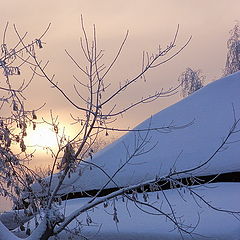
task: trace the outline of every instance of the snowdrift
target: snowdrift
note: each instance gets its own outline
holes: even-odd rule
[[[100,167],[99,168],[90,164],[82,163],[71,176],[65,180],[58,194],[66,194],[72,192],[79,192],[97,189],[101,189],[110,179],[105,173],[112,177],[117,185],[121,187],[139,183],[157,177],[161,177],[167,175],[171,171],[180,171],[192,168],[198,166],[208,160],[220,145],[234,123],[234,119],[240,118],[240,72],[234,74],[216,81],[199,90],[190,96],[156,114],[139,125],[134,130],[152,129],[169,126],[176,126],[170,132],[164,133],[164,131],[157,130],[134,132],[130,132],[98,153],[94,154],[92,159],[86,160]],[[207,165],[194,171],[193,175],[198,176],[202,176],[240,171],[240,163],[239,159],[240,153],[239,142],[235,141],[240,139],[240,132],[237,132],[230,137],[228,143],[211,160]],[[33,188],[34,194],[41,195],[41,186],[34,183]],[[146,145],[138,151],[136,155],[132,154],[144,141]],[[105,188],[111,188],[116,186],[111,180]],[[58,180],[57,176],[53,176],[53,188]],[[182,174],[181,177],[188,177],[188,174]],[[141,155],[141,151],[147,152]]]
[[[240,240],[240,224],[238,216],[221,211],[221,210],[238,211],[239,213],[240,183],[215,183],[211,184],[190,187],[192,190],[201,196],[210,204],[214,207],[220,209],[220,211],[215,210],[199,199],[196,199],[190,192],[183,189],[173,189],[157,192],[148,192],[149,201],[152,205],[160,209],[164,212],[169,213],[174,210],[176,219],[185,226],[190,226],[185,230],[192,231],[192,235],[182,232],[182,236],[172,221],[150,208],[146,206],[129,201],[120,196],[113,202],[111,199],[107,207],[102,204],[91,210],[84,213],[77,218],[78,222],[74,221],[68,226],[68,230],[62,232],[58,235],[59,239],[70,239],[77,240],[82,239],[105,240],[157,240],[161,239],[168,240],[177,240],[181,239],[188,240],[204,240],[208,239],[225,240]],[[62,210],[67,216],[80,207],[88,202],[92,198],[81,198],[66,201],[62,206]],[[113,221],[113,211],[114,206],[117,210],[119,223]],[[68,231],[72,230],[75,234],[79,221],[82,225],[81,231],[77,232],[80,236],[72,234]],[[27,237],[18,228],[15,232],[18,236]],[[28,226],[32,229],[36,226],[33,219]],[[143,200],[143,193],[138,193],[138,200]],[[87,219],[91,219],[92,223],[85,224]],[[7,222],[8,218],[4,222],[7,226],[13,222]],[[166,197],[171,204],[171,209],[166,200]],[[146,212],[154,213],[148,215]]]
[[[82,230],[81,235],[94,240],[154,240],[164,239],[165,240],[178,240],[182,238],[179,232],[171,221],[162,215],[152,215],[142,211],[142,209],[148,212],[156,213],[151,208],[138,204],[138,209],[132,201],[123,202],[121,197],[114,203],[117,210],[119,221],[117,225],[113,220],[113,203],[109,201],[109,205],[106,209],[103,204],[93,210],[78,217],[78,221],[84,223],[89,216],[94,222],[88,226],[84,226]],[[240,240],[240,221],[232,215],[224,212],[214,210],[201,201],[196,199],[187,191],[180,190],[181,194],[175,189],[171,189],[163,192],[149,192],[149,201],[154,206],[159,207],[161,204],[161,209],[165,212],[172,212],[165,199],[167,198],[175,212],[175,217],[185,225],[189,226],[188,231],[193,231],[191,235],[183,233],[184,240],[204,240],[208,239],[227,240]],[[195,192],[202,196],[216,208],[234,211],[239,211],[240,183],[216,183],[205,186],[192,187]],[[90,198],[76,199],[68,200],[66,206],[63,210],[70,213],[88,201]],[[67,239],[69,232],[62,232],[59,239]],[[72,229],[77,226],[74,220],[68,228]],[[139,193],[138,198],[143,201],[143,195]],[[80,239],[77,236],[73,239]]]

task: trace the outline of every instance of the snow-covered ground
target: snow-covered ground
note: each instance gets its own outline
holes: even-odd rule
[[[119,200],[115,201],[119,222],[117,225],[113,220],[113,201],[110,201],[108,207],[104,208],[103,204],[79,218],[85,225],[87,217],[90,216],[94,226],[84,226],[82,230],[82,234],[87,237],[93,237],[94,240],[145,240],[165,240],[182,239],[177,229],[174,230],[174,224],[163,216],[159,216],[148,214],[137,208],[134,203],[126,200],[126,197],[124,203],[121,197]],[[189,226],[196,227],[192,236],[184,234],[184,239],[199,239],[240,240],[240,220],[227,213],[219,212],[209,207],[201,201],[195,199],[189,192],[182,189],[179,195],[178,190],[168,190],[164,191],[165,194],[175,212],[176,219],[180,217],[184,224]],[[239,202],[240,196],[240,183],[217,183],[210,184],[206,187],[202,186],[194,190],[206,199],[212,205],[220,209],[226,209],[234,211],[240,211],[240,206]],[[161,209],[169,214],[171,211],[162,192],[153,192],[148,195],[153,206],[158,206],[162,205]],[[69,200],[66,206],[66,211],[71,212],[89,199],[85,198],[83,199],[77,199]],[[143,209],[152,213],[157,214],[157,212],[150,208],[139,205],[138,206]],[[143,201],[143,194],[138,194],[139,200]],[[73,229],[77,222],[73,222],[69,227]],[[159,199],[156,198],[158,194]],[[62,237],[65,235],[63,232]]]
[[[240,211],[239,198],[240,200],[240,183],[215,183],[191,188],[198,194],[203,197],[212,206],[219,209],[220,211],[214,210],[187,190],[182,189],[180,190],[173,189],[157,192],[148,193],[149,201],[152,206],[159,207],[163,212],[171,214],[173,209],[176,219],[184,225],[186,230],[193,231],[192,235],[186,234],[181,235],[172,222],[164,216],[155,211],[151,208],[129,201],[125,198],[120,197],[116,200],[109,201],[107,207],[102,204],[78,217],[78,220],[82,225],[80,234],[88,239],[98,240],[168,240],[191,239],[208,240],[206,239],[219,240],[240,240],[240,219],[229,213],[223,212],[220,210]],[[62,207],[62,211],[69,214],[87,202],[91,198],[83,198],[79,199],[74,199],[63,202]],[[87,239],[69,234],[69,230],[75,231],[79,231],[78,224],[74,220],[69,226],[67,232],[63,232],[59,235],[60,239],[68,239],[71,235],[72,239]],[[116,209],[119,222],[116,224],[113,220],[114,206]],[[137,194],[139,200],[143,201],[143,194]],[[90,218],[92,222],[88,225],[87,223]],[[171,203],[171,207],[167,204],[167,200]],[[23,236],[19,231],[17,235]],[[34,221],[32,221],[32,226],[34,225]],[[143,211],[151,213],[149,214]]]

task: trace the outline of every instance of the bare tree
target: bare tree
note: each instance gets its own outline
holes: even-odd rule
[[[31,83],[35,75],[34,71],[28,81],[23,80],[21,81],[17,80],[21,74],[21,70],[25,70],[26,65],[35,67],[28,55],[28,51],[35,52],[35,48],[42,48],[42,44],[41,40],[45,33],[39,38],[22,47],[19,39],[11,49],[7,44],[6,39],[8,24],[7,23],[3,36],[1,47],[0,67],[1,73],[1,85],[0,89],[2,96],[0,99],[1,106],[0,107],[1,112],[0,123],[0,177],[1,181],[0,190],[0,194],[10,198],[16,203],[23,186],[28,187],[36,178],[31,169],[28,169],[24,163],[32,158],[32,154],[27,152],[24,140],[27,135],[27,130],[29,127],[36,128],[37,115],[37,111],[41,108],[28,110],[25,107],[25,101],[24,92]],[[26,34],[22,36],[22,41],[26,36]]]
[[[192,70],[191,68],[187,68],[179,77],[178,80],[180,83],[182,87],[182,91],[181,93],[183,97],[189,96],[189,95],[203,87],[205,76],[201,75],[201,71],[199,70]]]
[[[10,49],[6,43],[5,39],[7,28],[5,29],[2,47],[1,67],[6,84],[1,90],[6,92],[7,97],[1,99],[2,105],[12,109],[7,117],[1,118],[0,175],[2,183],[0,191],[13,199],[16,206],[24,208],[20,211],[20,228],[26,232],[29,240],[45,240],[62,232],[78,216],[102,203],[119,196],[123,196],[136,203],[140,203],[147,206],[168,219],[173,223],[180,233],[193,234],[191,230],[180,221],[173,210],[169,213],[153,206],[149,203],[146,193],[143,201],[136,199],[136,189],[147,186],[160,190],[166,182],[186,188],[194,194],[195,192],[188,185],[178,181],[177,177],[184,173],[190,173],[207,165],[226,143],[231,135],[235,133],[239,120],[235,120],[231,130],[214,154],[199,166],[179,172],[171,171],[166,176],[154,178],[144,182],[126,187],[119,187],[113,177],[136,156],[150,151],[154,147],[149,138],[149,131],[160,131],[167,132],[177,129],[175,125],[162,126],[152,129],[150,125],[147,129],[135,130],[136,134],[135,148],[132,152],[127,151],[125,163],[111,176],[105,171],[108,180],[88,202],[74,211],[67,217],[59,211],[60,198],[58,193],[65,179],[71,176],[81,162],[91,166],[92,162],[85,159],[87,154],[91,158],[94,153],[94,144],[101,133],[108,135],[110,131],[132,131],[128,129],[111,128],[110,124],[119,116],[140,104],[152,101],[164,96],[169,96],[175,93],[179,86],[169,89],[165,91],[161,89],[153,94],[143,97],[134,103],[121,108],[115,102],[116,97],[123,94],[126,89],[133,86],[137,81],[146,80],[147,72],[172,59],[186,47],[190,39],[179,49],[175,51],[178,29],[169,45],[164,49],[159,49],[154,53],[143,52],[142,70],[133,78],[123,82],[112,92],[108,92],[110,83],[107,77],[120,55],[128,37],[127,32],[112,62],[106,67],[102,62],[105,52],[98,50],[96,30],[94,25],[92,41],[88,37],[82,21],[83,38],[80,43],[81,48],[88,65],[82,67],[73,56],[67,51],[66,52],[74,64],[78,68],[82,75],[81,77],[73,76],[76,81],[74,89],[80,101],[75,101],[59,86],[55,76],[47,73],[47,64],[38,59],[35,47],[42,48],[44,44],[42,40],[48,29],[39,38],[27,45],[25,40],[26,34],[20,34],[14,25],[14,29],[18,39],[16,46]],[[31,154],[28,154],[24,141],[29,125],[36,129],[37,109],[28,111],[24,107],[24,100],[23,92],[30,84],[24,82],[17,88],[13,88],[10,80],[17,75],[21,74],[23,64],[31,67],[33,77],[30,79],[30,83],[34,76],[39,76],[48,81],[52,87],[59,91],[66,100],[78,111],[78,116],[71,116],[79,126],[79,130],[71,140],[66,140],[65,136],[59,133],[57,118],[52,116],[50,124],[54,131],[58,140],[58,148],[56,152],[52,151],[53,160],[49,178],[42,178],[24,165],[24,160],[31,158]],[[19,239],[12,234],[0,221],[0,239]],[[30,228],[24,229],[23,223],[41,212],[40,220],[36,218],[36,228],[31,232]],[[102,197],[99,196],[110,181],[119,189]],[[12,140],[19,144],[21,152],[17,155],[11,151],[11,144]],[[33,182],[40,184],[42,195],[34,195],[32,190]],[[20,196],[21,191],[28,194],[28,206],[24,205]],[[11,129],[14,124],[20,130],[17,134]],[[113,221],[118,222],[117,213],[115,209]],[[57,182],[53,183],[53,179],[57,176]],[[62,170],[54,175],[58,168]],[[14,65],[18,59],[20,64]],[[170,205],[166,196],[165,201]],[[103,171],[100,166],[94,165]],[[230,212],[235,215],[239,212]],[[80,92],[80,86],[84,91]]]
[[[224,72],[224,76],[230,75],[231,74],[240,70],[240,27],[238,21],[233,28],[234,29],[230,30],[230,37],[228,41],[227,42],[227,49],[228,49],[226,62]]]

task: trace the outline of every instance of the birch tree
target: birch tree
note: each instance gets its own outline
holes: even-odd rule
[[[194,70],[190,68],[188,68],[179,76],[178,80],[180,83],[182,87],[182,91],[181,93],[183,97],[186,97],[190,95],[194,92],[198,90],[203,87],[205,76],[202,75],[200,70]]]
[[[228,51],[227,52],[227,57],[224,72],[224,77],[240,70],[240,27],[238,21],[230,32],[230,37],[227,42],[227,47]]]

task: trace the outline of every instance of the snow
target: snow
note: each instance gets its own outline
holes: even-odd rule
[[[10,211],[4,212],[0,214],[0,222],[1,222],[9,229],[14,229],[19,226],[19,225],[28,221],[33,218],[30,216],[26,216],[26,213],[25,215],[24,210],[14,210]]]
[[[109,201],[109,205],[106,209],[102,204],[93,211],[88,211],[88,215],[96,225],[82,228],[82,234],[87,237],[93,236],[94,240],[106,239],[132,240],[139,239],[143,240],[147,239],[156,240],[162,239],[166,240],[181,239],[178,231],[174,227],[173,223],[168,220],[163,216],[149,215],[138,209],[133,202],[125,200],[123,203],[122,198],[114,202],[117,210],[119,222],[117,225],[113,220],[113,202]],[[204,236],[214,239],[223,240],[240,240],[240,224],[239,219],[235,218],[230,214],[216,211],[210,208],[200,200],[195,201],[192,195],[187,191],[181,190],[181,196],[176,189],[172,189],[164,191],[173,208],[176,212],[176,217],[180,217],[184,224],[188,225],[197,226],[192,236],[195,239],[206,239]],[[206,186],[196,187],[195,191],[202,196],[215,207],[236,211],[240,211],[239,201],[240,195],[240,183],[217,183]],[[162,205],[161,209],[166,212],[170,212],[170,208],[167,204],[162,192],[150,192],[149,198],[153,206],[158,206]],[[89,199],[85,198],[83,199],[75,199],[67,201],[66,212],[71,212]],[[86,214],[77,219],[86,224]],[[184,235],[184,239],[193,239],[188,235]],[[157,213],[150,209],[142,206],[145,210]],[[139,200],[143,200],[142,194],[138,194]],[[70,229],[74,227],[76,223],[74,222],[70,225]],[[156,198],[159,193],[159,200]],[[62,232],[62,237],[66,234]]]
[[[78,221],[82,223],[81,235],[90,239],[97,240],[150,240],[157,240],[161,239],[168,240],[178,240],[182,238],[179,232],[174,226],[174,224],[164,216],[147,214],[138,208],[133,202],[129,201],[124,197],[124,203],[121,196],[116,200],[109,201],[107,208],[102,204],[92,210],[84,213],[78,217]],[[230,214],[212,209],[203,202],[195,197],[186,189],[171,189],[166,191],[152,192],[148,193],[149,201],[152,205],[160,208],[164,212],[171,213],[171,209],[167,203],[166,198],[167,198],[175,212],[176,219],[181,221],[186,225],[192,226],[194,231],[191,236],[187,234],[182,234],[185,240],[189,239],[200,240],[206,239],[229,240],[240,240],[240,220]],[[240,211],[239,201],[240,195],[240,183],[215,183],[199,186],[193,186],[191,189],[204,198],[210,204],[219,209],[225,209],[233,211]],[[64,201],[62,205],[62,210],[67,216],[77,209],[85,204],[91,198],[82,198]],[[117,210],[117,216],[120,221],[116,224],[113,220],[113,209],[114,205]],[[157,212],[148,207],[138,204],[138,206],[146,211],[156,214]],[[70,236],[69,231],[60,233],[60,239],[68,239]],[[75,219],[67,228],[73,231],[77,225]],[[138,193],[138,199],[143,201],[143,193]],[[90,217],[92,222],[88,227],[86,219]],[[77,235],[73,239],[80,239]]]
[[[5,225],[0,221],[0,239],[3,240],[19,240],[13,233],[9,231]]]
[[[180,171],[195,167],[208,160],[225,138],[234,122],[234,117],[240,118],[239,90],[240,88],[240,72],[234,74],[216,81],[197,91],[190,96],[158,113],[146,120],[134,129],[139,130],[151,128],[158,128],[164,126],[176,126],[176,128],[166,134],[162,131],[138,132],[129,132],[121,138],[101,151],[93,155],[93,159],[88,161],[96,164],[111,176],[114,176],[114,180],[118,186],[126,186],[169,174],[170,171]],[[198,176],[240,171],[240,163],[239,159],[240,153],[239,143],[234,140],[240,140],[240,131],[231,136],[229,141],[233,143],[224,146],[207,165],[195,171],[193,174]],[[64,183],[58,194],[64,194],[70,192],[77,192],[95,189],[99,189],[108,182],[108,178],[104,172],[98,168],[93,166],[90,168],[88,164],[82,163],[72,175],[64,181]],[[133,157],[127,162],[129,157],[142,142],[144,137],[148,143],[142,150],[147,152]],[[41,195],[41,188],[37,183],[33,187],[35,193]],[[114,182],[109,182],[106,188],[115,187]],[[58,180],[57,176],[54,175],[52,188]],[[190,126],[180,127],[190,123]],[[155,146],[151,151],[147,151],[153,147]],[[186,174],[181,177],[189,176]]]

